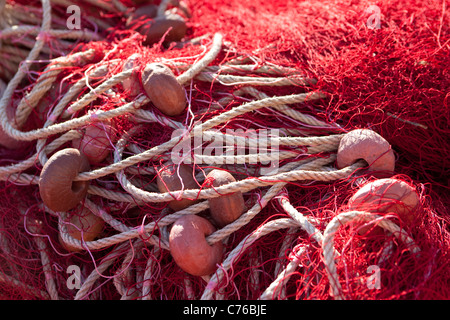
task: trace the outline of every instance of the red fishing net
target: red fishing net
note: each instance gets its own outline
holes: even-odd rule
[[[446,299],[450,298],[449,160],[449,12],[444,1],[385,1],[374,5],[368,1],[193,1],[133,1],[129,0],[49,1],[0,1],[0,269],[0,295],[2,299],[148,299]],[[208,244],[223,243],[223,254],[213,273],[200,276],[189,274],[176,263],[170,251],[171,227],[182,215],[196,214],[211,223],[216,231],[204,236]],[[74,147],[89,158],[89,169],[57,177],[69,183],[68,193],[76,193],[86,185],[86,192],[76,206],[64,211],[53,210],[43,199],[42,173],[54,154]],[[168,67],[187,95],[183,113],[168,115],[149,99],[142,76],[146,66],[154,62]],[[357,150],[352,163],[339,168],[336,159],[342,137],[356,128],[374,131],[390,147],[386,150]],[[221,228],[210,216],[208,199],[241,192],[246,206],[240,217]],[[179,192],[163,192],[157,185],[162,170],[179,167],[177,160],[186,164],[194,185]],[[230,172],[236,181],[215,188],[205,176],[215,168]],[[395,169],[378,172],[372,162],[390,152],[395,158]],[[193,200],[182,210],[175,210],[167,204],[182,199]],[[370,190],[355,201],[357,191]],[[384,189],[373,186],[388,179]],[[147,5],[146,15],[137,14]],[[58,202],[69,202],[60,195]]]

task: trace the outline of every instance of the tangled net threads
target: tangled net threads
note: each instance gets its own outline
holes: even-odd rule
[[[3,118],[2,125],[15,139],[36,142],[36,153],[2,167],[1,176],[9,186],[5,190],[17,189],[18,184],[37,184],[40,168],[54,151],[83,136],[85,127],[110,119],[114,125],[107,144],[112,153],[89,172],[80,173],[77,180],[90,181],[89,196],[81,205],[103,219],[107,225],[97,240],[80,241],[70,237],[63,222],[65,214],[52,212],[43,206],[35,190],[31,188],[29,208],[21,215],[42,220],[42,228],[33,233],[34,245],[42,254],[32,254],[34,263],[28,270],[40,270],[40,274],[31,282],[8,269],[5,274],[44,289],[32,294],[34,298],[120,299],[273,299],[295,298],[299,299],[360,298],[400,298],[443,297],[446,290],[432,284],[447,261],[448,252],[438,250],[448,241],[448,233],[443,228],[445,221],[437,220],[428,203],[423,203],[421,208],[433,217],[434,224],[425,225],[422,218],[412,227],[405,226],[390,214],[376,223],[398,223],[421,248],[420,254],[409,248],[407,238],[398,239],[393,235],[362,237],[349,226],[332,230],[335,247],[330,249],[329,224],[346,216],[340,212],[349,194],[368,177],[356,174],[366,164],[358,163],[337,171],[333,165],[338,144],[345,130],[328,118],[317,114],[318,106],[327,96],[320,91],[310,91],[309,86],[316,84],[316,80],[297,68],[262,63],[252,64],[254,56],[236,53],[235,47],[223,44],[220,34],[177,49],[162,51],[157,47],[148,48],[140,45],[141,37],[135,35],[112,41],[82,43],[66,60],[79,56],[62,69],[54,59],[31,87],[26,99],[39,102],[45,94],[36,88],[49,81],[44,90],[53,90],[51,85],[63,78],[67,86],[58,88],[57,104],[35,113],[25,101],[25,90],[21,98],[23,113],[20,120],[45,114],[43,126],[34,128],[16,128]],[[209,160],[230,159],[222,166],[239,178],[237,182],[214,191],[201,187],[175,194],[157,192],[155,181],[156,168],[170,158],[170,152],[181,140],[179,136],[172,137],[173,130],[183,129],[190,141],[198,128],[205,139],[219,136],[236,142],[237,136],[230,137],[227,129],[262,130],[279,127],[282,136],[278,137],[280,164],[278,174],[261,175],[261,162],[240,164],[237,157],[212,154]],[[182,272],[171,258],[167,241],[170,224],[184,214],[204,215],[208,208],[206,199],[234,190],[244,191],[248,209],[240,218],[207,238],[209,242],[224,241],[226,248],[225,260],[211,277],[193,277]],[[146,96],[131,98],[120,84],[140,70],[123,71],[124,58],[138,50],[143,65],[156,59],[170,66],[186,89],[189,100],[187,114],[169,119],[152,107]],[[74,291],[66,287],[65,267],[72,264],[83,266],[81,289]],[[367,267],[379,264],[383,275],[382,292],[366,286]],[[168,210],[164,204],[175,196],[198,199],[199,203],[175,213]],[[64,242],[83,250],[81,254],[67,254],[55,240],[59,235]],[[201,160],[208,159],[188,154],[199,169],[196,173],[200,176],[217,166],[198,166]],[[13,278],[7,278],[5,291],[24,290]],[[321,254],[335,252],[334,258],[328,259]],[[442,237],[428,237],[425,230]],[[336,266],[330,274],[331,260]],[[401,279],[406,276],[414,286]],[[395,261],[397,268],[389,270]]]

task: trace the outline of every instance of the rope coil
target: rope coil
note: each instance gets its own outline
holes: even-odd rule
[[[214,66],[226,46],[220,33],[214,35],[206,52],[193,63],[181,63],[175,59],[161,59],[179,73],[176,79],[186,90],[191,99],[185,120],[168,118],[148,108],[151,99],[142,94],[130,100],[121,93],[121,83],[135,74],[139,68],[121,71],[113,48],[108,52],[91,49],[52,59],[17,105],[14,119],[7,118],[7,109],[32,62],[37,60],[49,37],[63,39],[100,40],[98,34],[87,31],[65,31],[51,29],[51,6],[49,0],[42,0],[41,27],[23,25],[19,28],[3,27],[0,40],[23,34],[35,37],[34,45],[7,85],[0,100],[0,125],[5,134],[16,140],[36,143],[34,153],[26,159],[0,167],[0,180],[19,185],[38,185],[39,172],[54,152],[83,137],[83,129],[93,123],[111,120],[133,119],[135,125],[123,131],[116,141],[109,136],[112,152],[105,162],[87,172],[80,172],[74,181],[90,181],[87,198],[81,204],[104,221],[113,232],[90,242],[72,238],[67,229],[67,212],[53,212],[41,202],[39,208],[58,220],[57,231],[62,242],[89,253],[110,249],[95,265],[74,295],[74,299],[87,299],[95,296],[95,285],[113,265],[121,264],[112,277],[114,287],[122,299],[151,299],[155,276],[165,253],[170,250],[168,229],[177,219],[185,215],[201,214],[209,209],[208,199],[240,191],[248,196],[247,209],[237,220],[209,235],[206,240],[210,245],[220,241],[229,244],[223,261],[214,274],[203,278],[201,295],[195,296],[189,275],[182,278],[187,298],[220,299],[226,296],[221,287],[233,272],[233,268],[243,254],[248,254],[257,240],[285,229],[294,234],[293,240],[286,236],[278,254],[279,258],[273,280],[257,297],[262,300],[286,297],[286,285],[302,266],[302,259],[317,245],[322,250],[324,267],[334,299],[345,299],[335,264],[340,255],[333,242],[337,229],[358,219],[374,221],[401,240],[416,254],[420,251],[411,236],[394,223],[379,216],[359,211],[345,212],[327,220],[325,228],[300,210],[291,200],[287,187],[291,184],[325,183],[352,179],[367,164],[362,160],[339,170],[334,168],[338,146],[346,131],[338,125],[303,112],[298,106],[327,98],[327,94],[316,90],[271,96],[264,92],[264,88],[283,87],[307,90],[318,82],[295,69],[269,64],[256,67],[244,60],[230,60]],[[196,137],[205,141],[220,140],[229,145],[236,144],[249,151],[257,140],[224,131],[225,127],[246,116],[252,116],[260,111],[299,125],[280,129],[281,135],[268,138],[268,145],[280,148],[242,155],[206,155],[193,152],[182,158],[187,163],[196,165],[199,188],[162,193],[158,191],[155,181],[157,163],[170,159],[172,150],[186,140],[189,145]],[[84,71],[48,112],[43,127],[30,130],[22,129],[38,104],[66,72],[71,68]],[[207,112],[199,108],[195,116],[192,107],[194,86],[205,82],[212,86],[232,87],[233,91],[220,99],[216,95],[208,105]],[[59,299],[57,279],[53,277],[48,253],[51,249],[43,238],[35,237],[46,276],[46,292],[35,294],[46,299]],[[213,167],[227,168],[229,164],[241,179],[216,188],[205,188],[201,176]],[[140,139],[144,127],[153,125],[183,133],[182,137],[175,135],[156,145],[144,145]],[[151,208],[139,226],[127,224],[125,219],[116,215],[120,210],[141,207]],[[171,212],[158,206],[174,199],[194,199],[200,201],[178,212]],[[262,163],[276,159],[280,165],[274,174],[262,174]],[[110,4],[102,3],[102,8],[112,12],[125,12],[126,8],[117,0]],[[262,223],[256,222],[259,215],[273,205],[279,212]],[[142,270],[133,271],[129,266],[151,252]],[[303,233],[314,240],[300,247],[290,247]],[[113,108],[91,108],[100,98],[115,104]],[[162,1],[158,9],[158,16],[164,13],[170,1]],[[256,268],[261,262],[257,252],[250,263]],[[248,234],[242,238],[233,238],[236,233],[245,230]],[[286,263],[284,251],[290,251],[293,258]],[[113,203],[118,204],[110,210],[105,208]],[[253,223],[259,223],[255,229],[248,229]],[[128,292],[131,280],[134,293]],[[253,285],[260,286],[257,275]],[[114,187],[108,189],[106,180]],[[99,77],[101,81],[89,82]]]

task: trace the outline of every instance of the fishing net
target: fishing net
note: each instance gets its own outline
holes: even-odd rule
[[[178,300],[183,299],[442,299],[450,298],[448,187],[449,114],[448,105],[448,58],[449,46],[448,13],[444,2],[387,1],[376,7],[365,1],[347,4],[336,1],[227,1],[155,1],[145,16],[136,14],[146,3],[125,0],[97,1],[0,1],[0,145],[1,160],[0,291],[2,299]],[[224,253],[214,273],[196,277],[182,270],[170,254],[170,228],[181,216],[198,215],[212,222],[208,200],[239,192],[243,194],[246,209],[236,220],[205,236],[209,246],[221,241]],[[42,199],[39,182],[43,168],[56,152],[74,147],[87,156],[94,145],[89,170],[79,171],[72,181],[88,184],[87,194],[76,207],[61,212],[50,209]],[[336,160],[342,138],[357,128],[376,132],[389,143],[389,150],[395,158],[395,170],[376,171],[364,157],[356,157],[352,163],[339,168]],[[169,116],[160,111],[146,94],[140,76],[147,65],[155,62],[167,66],[186,91],[187,106],[180,115]],[[418,200],[413,208],[406,208],[412,217],[405,219],[402,199],[373,189],[362,203],[356,205],[352,197],[366,186],[386,178],[405,183]],[[175,192],[161,192],[157,183],[161,168],[177,167],[187,165],[198,186]],[[153,40],[147,24],[174,15],[186,24],[178,39],[172,32],[178,25],[166,26]],[[237,181],[213,188],[206,175],[216,168],[230,172]],[[191,199],[193,204],[176,212],[168,204],[181,199]],[[93,239],[88,238],[94,219],[99,228]],[[130,67],[129,56],[137,57]]]

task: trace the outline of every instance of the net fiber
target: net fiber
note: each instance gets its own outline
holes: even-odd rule
[[[0,297],[4,299],[59,300],[288,299],[450,299],[449,157],[449,140],[449,12],[444,1],[385,1],[375,6],[368,1],[249,1],[177,1],[85,0],[76,2],[61,0],[0,1]],[[194,276],[181,269],[171,254],[172,225],[186,215],[197,215],[213,225],[214,231],[204,236],[207,245],[223,244],[223,254],[210,275]],[[72,174],[63,172],[55,183],[68,180],[70,194],[87,189],[76,206],[66,211],[52,210],[42,197],[42,173],[59,152],[74,148],[89,159],[89,166]],[[147,65],[156,62],[168,68],[185,93],[186,105],[182,113],[168,117],[148,95],[141,77]],[[342,138],[357,128],[373,131],[387,149],[376,149],[372,164],[361,146],[352,163],[340,168],[336,160]],[[238,218],[220,228],[211,216],[209,199],[242,193],[245,208]],[[162,169],[172,168],[180,176],[181,167],[188,168],[188,177],[196,180],[194,186],[164,192],[157,186]],[[230,172],[235,180],[213,188],[208,174],[216,168]],[[395,160],[395,170],[374,171],[374,163],[389,153]],[[79,27],[69,28],[69,5],[79,9]],[[152,42],[148,25],[157,22],[165,26]],[[170,204],[190,199],[189,206],[175,211]],[[147,15],[137,16],[138,9],[152,3]],[[371,190],[357,201],[357,191]],[[386,180],[384,188],[368,188]]]

